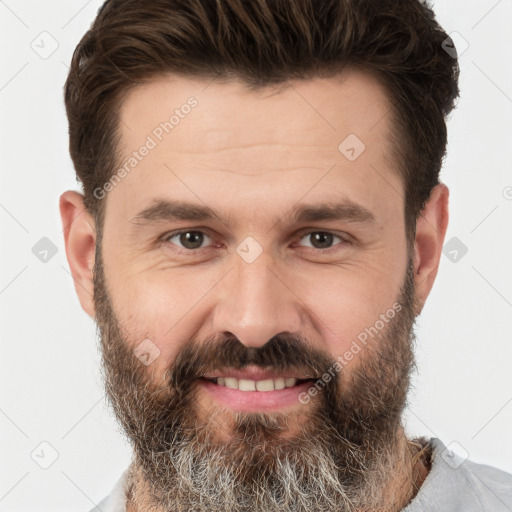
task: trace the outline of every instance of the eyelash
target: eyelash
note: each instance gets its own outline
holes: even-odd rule
[[[304,247],[309,251],[316,253],[329,254],[332,250],[337,250],[338,246],[343,246],[351,243],[349,239],[348,235],[342,236],[332,232],[315,229],[299,233],[299,240],[301,240],[305,237],[314,233],[329,234],[341,240],[341,242],[333,246],[326,249],[319,249],[312,247]],[[169,241],[170,239],[185,233],[193,232],[194,233],[200,233],[212,238],[207,232],[197,229],[186,229],[178,231],[167,233],[161,239],[164,243],[168,242],[174,245],[177,245]],[[185,254],[198,253],[209,247],[203,247],[195,249],[188,249],[177,246],[178,248],[177,252]]]

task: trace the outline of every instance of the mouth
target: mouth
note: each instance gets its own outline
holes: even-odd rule
[[[254,412],[277,411],[303,404],[299,398],[311,388],[315,378],[300,378],[288,376],[274,376],[270,378],[256,379],[240,378],[233,376],[225,375],[221,376],[204,376],[198,379],[201,389],[215,402],[235,412]]]

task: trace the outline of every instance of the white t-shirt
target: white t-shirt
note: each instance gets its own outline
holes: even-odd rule
[[[451,451],[437,438],[430,439],[433,448],[431,469],[413,501],[402,512],[512,512],[512,475],[496,468],[466,460]],[[126,512],[126,491],[124,487],[126,479],[127,471],[125,471],[110,494],[90,512]]]

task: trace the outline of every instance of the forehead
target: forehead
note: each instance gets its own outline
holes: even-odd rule
[[[369,73],[358,70],[348,70],[331,78],[290,81],[283,85],[251,91],[242,82],[190,79],[173,75],[162,77],[130,90],[120,108],[120,152],[126,175],[109,193],[108,203],[124,208],[124,218],[136,208],[141,208],[154,198],[182,196],[214,206],[220,201],[225,204],[233,203],[233,190],[247,204],[262,202],[262,193],[270,204],[273,199],[289,196],[290,203],[296,203],[307,192],[311,200],[335,200],[337,196],[351,197],[370,206],[385,207],[391,196],[394,203],[400,202],[401,181],[391,156],[389,103],[383,86]],[[389,183],[387,191],[382,188],[384,181]]]
[[[150,134],[163,122],[168,121],[174,114],[172,136],[167,138],[166,143],[194,153],[215,152],[232,147],[253,146],[257,144],[276,144],[333,146],[343,136],[352,133],[361,134],[369,144],[383,141],[378,139],[387,129],[385,117],[390,108],[384,89],[374,76],[367,72],[352,69],[327,79],[314,79],[289,81],[276,87],[269,86],[255,91],[250,90],[240,81],[194,80],[172,75],[162,77],[131,90],[125,98],[120,110],[122,140],[127,147],[136,147],[140,140],[140,132]],[[197,106],[188,114],[179,112],[191,97],[197,99]],[[382,121],[382,127],[373,134],[368,132]],[[190,137],[191,130],[202,137]]]

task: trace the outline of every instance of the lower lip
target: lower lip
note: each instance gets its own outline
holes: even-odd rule
[[[217,401],[233,410],[246,412],[279,410],[293,405],[302,404],[299,399],[299,395],[307,391],[312,385],[312,381],[303,381],[291,387],[272,391],[242,391],[219,385],[211,381],[204,379],[199,379],[200,386]]]

